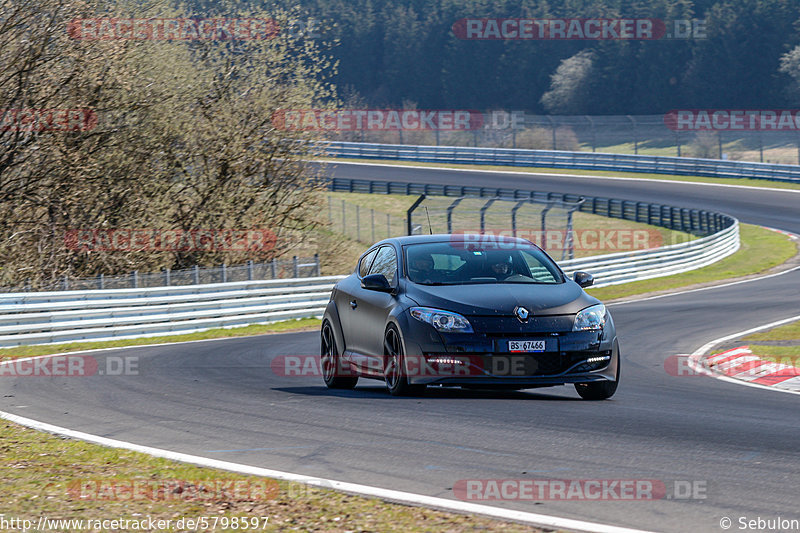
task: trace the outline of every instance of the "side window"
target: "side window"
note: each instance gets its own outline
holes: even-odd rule
[[[376,254],[378,249],[375,249],[366,254],[360,261],[358,269],[359,277],[363,277],[366,276],[373,259]]]
[[[370,274],[382,274],[386,277],[390,284],[393,284],[396,276],[397,266],[397,260],[395,251],[392,246],[382,246],[379,250],[377,255],[369,271]]]

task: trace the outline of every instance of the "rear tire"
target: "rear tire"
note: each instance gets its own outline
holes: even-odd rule
[[[358,376],[353,376],[341,375],[346,372],[343,367],[331,325],[327,320],[322,324],[321,335],[321,367],[324,381],[327,387],[333,389],[353,389],[356,385],[358,380]],[[348,367],[347,372],[352,372]]]
[[[400,334],[396,327],[392,324],[386,330],[384,341],[384,375],[388,391],[394,396],[402,396],[420,394],[426,389],[426,385],[413,385],[408,383],[408,377],[403,369],[405,368],[405,352]]]

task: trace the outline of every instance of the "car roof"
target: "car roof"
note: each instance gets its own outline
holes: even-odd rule
[[[498,236],[491,234],[486,234],[482,235],[476,234],[465,234],[458,233],[454,234],[415,235],[389,238],[375,244],[394,244],[402,246],[414,244],[446,242],[468,242],[483,243],[492,238],[495,240],[500,239],[506,243],[531,244],[527,239],[505,236]]]

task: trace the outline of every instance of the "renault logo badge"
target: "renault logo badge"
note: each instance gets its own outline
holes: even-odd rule
[[[524,307],[519,306],[515,308],[514,313],[519,320],[524,323],[528,321],[529,315],[529,311]]]

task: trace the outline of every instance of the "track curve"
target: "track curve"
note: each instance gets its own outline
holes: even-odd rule
[[[725,383],[710,378],[668,375],[663,365],[667,356],[690,352],[715,337],[795,314],[800,298],[800,270],[774,277],[611,307],[622,339],[623,363],[622,385],[612,401],[593,403],[580,401],[572,388],[541,389],[537,392],[497,393],[435,389],[423,398],[391,398],[378,382],[364,382],[353,392],[328,391],[317,377],[280,377],[271,370],[270,361],[280,354],[318,354],[317,333],[298,333],[136,348],[92,354],[97,358],[138,357],[139,375],[74,378],[0,378],[1,410],[85,432],[146,445],[252,465],[443,497],[453,497],[452,486],[461,479],[515,478],[688,480],[706,482],[707,499],[627,502],[496,502],[498,506],[623,526],[664,531],[718,531],[721,517],[776,518],[800,518],[795,491],[799,483],[797,397]],[[344,177],[470,185],[483,183],[529,189],[658,201],[679,206],[712,208],[737,216],[740,220],[800,232],[800,194],[675,183],[475,172],[340,164],[326,171]]]

